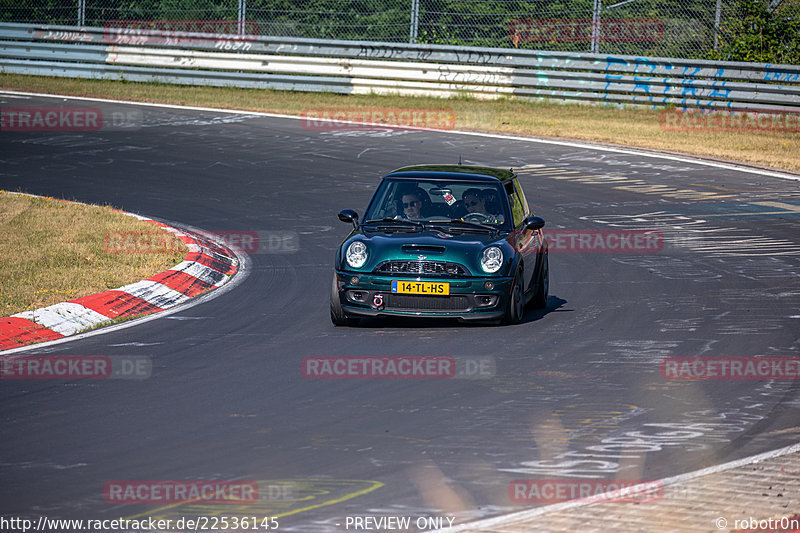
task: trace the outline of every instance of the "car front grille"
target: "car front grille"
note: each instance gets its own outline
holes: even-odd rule
[[[465,311],[469,310],[468,297],[460,295],[440,296],[431,296],[400,294],[391,293],[386,295],[385,309],[390,310],[438,311]]]
[[[375,269],[375,273],[389,273],[440,276],[466,276],[470,275],[466,268],[457,263],[440,261],[417,261],[395,260],[382,263]]]

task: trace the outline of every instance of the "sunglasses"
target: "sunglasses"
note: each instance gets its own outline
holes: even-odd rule
[[[473,207],[479,205],[480,202],[477,200],[473,200],[465,203],[469,207]]]
[[[421,203],[420,201],[413,201],[409,202],[402,202],[403,208],[415,207]]]

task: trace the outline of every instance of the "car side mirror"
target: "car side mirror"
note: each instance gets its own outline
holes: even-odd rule
[[[545,224],[545,220],[539,217],[535,216],[529,216],[524,221],[524,225],[526,229],[533,230],[537,230],[542,228]]]
[[[354,228],[358,228],[358,222],[359,216],[357,212],[351,209],[344,209],[338,213],[338,217],[340,221],[344,222],[348,222],[353,224]]]

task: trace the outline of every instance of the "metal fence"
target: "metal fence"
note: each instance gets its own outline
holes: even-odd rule
[[[454,45],[689,58],[705,58],[716,47],[735,0],[355,0],[25,0],[0,0],[0,21],[9,22],[87,26],[111,26],[163,30],[250,34],[266,36]],[[784,0],[771,0],[775,8]]]

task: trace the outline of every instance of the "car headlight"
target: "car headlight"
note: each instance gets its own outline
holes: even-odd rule
[[[359,268],[363,266],[367,259],[367,247],[362,241],[353,241],[348,247],[345,254],[347,263],[351,268]]]
[[[492,246],[485,249],[482,254],[481,261],[481,266],[486,273],[495,273],[501,268],[503,261],[503,253],[499,247]]]

